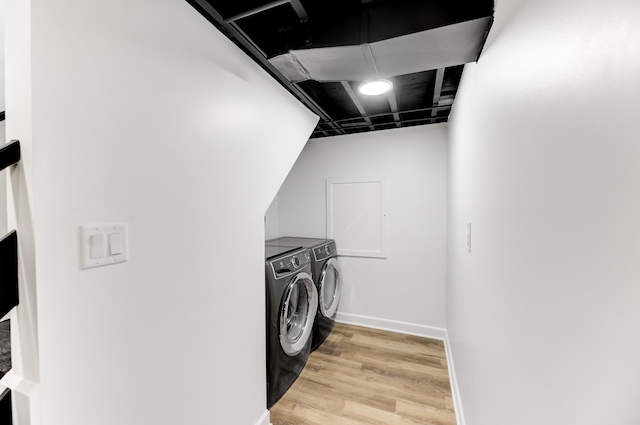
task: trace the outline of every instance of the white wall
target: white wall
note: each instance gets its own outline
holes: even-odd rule
[[[446,213],[446,125],[425,126],[311,140],[306,146],[278,194],[279,228],[280,235],[326,237],[326,179],[388,177],[388,234],[389,254],[387,259],[340,257],[344,278],[344,287],[339,311],[340,319],[420,333],[433,332],[428,327],[445,327]],[[407,322],[416,326],[406,326],[392,321]]]
[[[32,217],[35,247],[22,245],[35,260],[42,424],[255,424],[266,410],[264,308],[264,213],[318,120],[183,0],[117,0],[103,3],[72,0],[31,0],[30,9],[20,0],[10,0],[13,22],[25,19],[21,28],[32,41],[22,52],[14,49],[19,40],[8,36],[17,65],[13,66],[10,99],[8,137],[21,139],[25,147],[23,189],[32,199],[17,215],[23,223]],[[78,225],[125,220],[129,225],[129,263],[87,270],[79,270]]]
[[[278,199],[276,195],[265,214],[265,236],[266,240],[272,239],[278,237],[279,233],[279,227],[278,216],[279,212],[278,203]]]
[[[7,192],[6,187],[7,182],[6,177],[6,171],[4,172],[0,172],[0,237],[6,234],[7,230],[7,217],[6,196]],[[6,141],[5,140],[5,123],[3,120],[0,124],[0,146],[4,146]]]
[[[40,425],[39,386],[39,354],[37,319],[37,303],[35,279],[35,242],[33,218],[34,197],[33,193],[32,106],[31,83],[31,26],[30,1],[5,1],[6,20],[5,25],[5,52],[6,106],[7,111],[6,130],[6,140],[19,139],[21,149],[21,160],[18,165],[10,167],[5,173],[8,181],[7,188],[7,220],[9,229],[18,229],[18,256],[19,260],[18,279],[20,303],[12,314],[12,370],[3,377],[2,382],[13,389],[14,419],[15,425]]]
[[[4,4],[4,0],[0,0],[0,112],[5,110],[5,73],[4,58],[5,60],[4,47],[5,21]],[[6,178],[5,173],[1,173],[0,178],[0,234],[5,235],[7,228],[7,223],[6,208],[4,207],[6,200]],[[5,124],[4,121],[0,123],[0,145],[5,145]]]
[[[5,110],[5,0],[0,0],[0,112]]]
[[[614,0],[605,4],[594,0],[502,0],[497,2],[495,27],[479,63],[466,66],[450,123],[448,285],[447,322],[467,425],[609,424],[640,424],[640,329],[640,266],[638,244],[640,237],[640,52],[640,3],[636,0]],[[466,225],[472,221],[472,253],[466,253]]]

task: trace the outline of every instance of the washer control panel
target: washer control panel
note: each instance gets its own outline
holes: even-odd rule
[[[316,261],[320,261],[337,255],[337,250],[336,246],[335,241],[332,240],[320,246],[313,247],[313,251],[314,257]]]
[[[276,278],[279,279],[295,273],[306,265],[310,263],[311,259],[309,249],[305,249],[300,251],[280,257],[270,261],[271,267]]]

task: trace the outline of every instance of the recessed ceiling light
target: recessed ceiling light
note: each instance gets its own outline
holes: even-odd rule
[[[388,92],[393,86],[391,82],[384,79],[366,82],[360,85],[358,89],[361,94],[368,95],[379,95]]]

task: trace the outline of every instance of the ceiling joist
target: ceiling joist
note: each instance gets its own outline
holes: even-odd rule
[[[398,107],[395,92],[392,90],[387,93],[387,95],[388,99],[391,111],[392,111],[393,117],[396,124],[396,127],[401,127],[400,120],[401,122],[400,115],[398,112]]]
[[[437,106],[440,100],[444,78],[445,69],[441,68],[436,71],[436,75],[434,85],[433,99],[432,106]],[[432,118],[438,117],[437,116],[438,109],[433,109],[431,114]]]
[[[302,4],[300,0],[290,0],[291,5],[300,19],[301,22],[307,22],[309,18],[307,12]]]
[[[367,114],[359,100],[357,96],[351,87],[348,81],[340,81],[343,87],[349,96],[351,100],[363,118],[369,125],[370,130],[375,130],[375,128],[372,124],[371,120],[367,116]]]
[[[263,5],[246,11],[232,16],[224,20],[225,23],[229,23],[237,21],[248,17],[265,11],[282,5],[289,3],[289,0],[276,0]]]

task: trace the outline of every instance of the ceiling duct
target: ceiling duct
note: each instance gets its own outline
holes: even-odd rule
[[[493,20],[494,0],[186,0],[320,118],[312,137],[319,137],[447,122],[461,77],[464,64],[478,60]],[[383,78],[393,83],[393,89],[384,96],[363,96],[357,89],[362,81]]]
[[[276,51],[272,48],[269,60],[289,81],[296,82],[309,80],[324,81],[360,81],[378,78],[385,78],[417,72],[465,64],[477,60],[493,20],[493,2],[481,0],[473,2],[462,0],[431,1],[419,0],[398,0],[363,4],[356,8],[347,8],[341,13],[328,13],[328,9],[309,7],[311,19],[299,25],[305,29],[295,26],[279,33],[286,33],[286,41]],[[246,26],[248,33],[252,32],[251,25],[259,25],[259,18],[239,24]]]
[[[312,48],[293,50],[275,57],[269,60],[283,75],[293,82],[310,80],[323,81],[362,81],[380,78],[384,78],[464,64],[475,61],[478,57],[484,41],[484,34],[489,28],[492,19],[487,17],[396,37],[367,44],[346,46]]]

